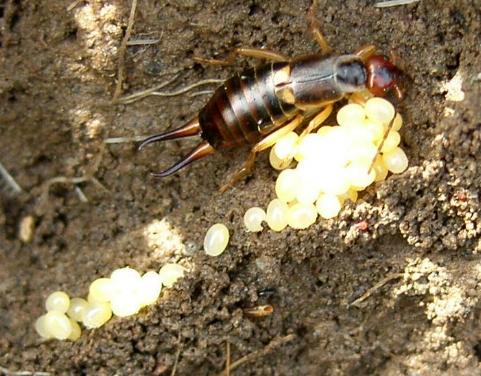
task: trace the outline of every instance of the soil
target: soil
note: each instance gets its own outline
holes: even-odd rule
[[[252,176],[222,196],[217,187],[240,166],[247,149],[207,158],[166,179],[154,180],[148,175],[178,160],[196,141],[168,142],[137,154],[135,142],[104,144],[105,138],[149,135],[194,118],[209,96],[150,97],[131,104],[113,105],[121,41],[126,30],[131,3],[119,1],[4,0],[0,2],[0,138],[1,162],[24,191],[17,193],[2,179],[0,214],[0,365],[12,371],[41,371],[59,375],[214,375],[225,370],[227,341],[230,345],[231,363],[251,353],[232,375],[481,375],[481,236],[480,200],[481,132],[481,21],[479,0],[442,1],[422,0],[409,5],[379,9],[370,1],[320,1],[317,16],[328,41],[340,53],[351,52],[370,42],[399,56],[407,76],[402,145],[410,160],[409,170],[368,189],[359,202],[347,206],[336,220],[320,220],[307,230],[264,231],[258,234],[244,232],[242,214],[251,206],[265,206],[272,197],[276,172],[269,167],[266,154],[260,156]],[[125,95],[157,85],[180,73],[169,91],[208,78],[225,78],[255,62],[241,58],[235,67],[221,68],[194,63],[193,56],[224,57],[235,47],[265,47],[291,56],[319,51],[307,29],[308,1],[245,1],[139,0],[131,40],[154,39],[156,43],[127,46],[122,91]],[[158,270],[165,262],[179,262],[191,271],[172,289],[164,290],[158,303],[129,318],[114,318],[98,330],[85,330],[77,342],[41,341],[32,326],[36,318],[44,312],[44,300],[49,293],[62,288],[72,296],[86,296],[89,282],[127,264],[141,271]],[[218,221],[227,224],[231,231],[230,246],[221,257],[206,257],[201,248],[206,229]],[[243,309],[270,303],[275,312],[264,318],[250,318]],[[18,232],[22,222],[24,227],[23,242]],[[69,179],[83,177],[75,186]]]

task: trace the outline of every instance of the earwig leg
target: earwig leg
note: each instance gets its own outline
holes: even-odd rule
[[[385,141],[387,137],[393,126],[394,122],[395,119],[397,115],[397,111],[396,110],[394,116],[391,120],[386,131],[385,132],[382,140],[378,147],[375,155],[370,165],[368,171],[368,173],[369,175],[374,165],[377,158],[380,154]]]
[[[332,48],[329,45],[327,41],[321,31],[320,23],[316,17],[317,7],[317,1],[313,0],[312,4],[308,12],[307,18],[308,18],[310,24],[309,28],[314,38],[319,45],[322,53],[327,55],[332,52]]]
[[[225,60],[213,59],[207,59],[198,57],[194,57],[194,61],[204,64],[216,65],[223,66],[227,66],[235,64],[236,60],[239,55],[249,57],[268,60],[271,61],[278,61],[280,62],[289,60],[289,58],[279,53],[269,50],[265,49],[249,48],[237,48],[231,52]]]
[[[319,127],[330,115],[333,109],[333,105],[329,104],[309,122],[308,126],[304,129],[300,136],[300,140],[301,139]]]
[[[165,170],[159,173],[152,173],[151,175],[155,177],[164,177],[172,174],[189,164],[195,161],[213,154],[216,150],[206,141],[204,141],[195,148],[185,157],[181,160],[172,166]]]
[[[266,49],[252,48],[237,48],[235,51],[236,54],[248,57],[278,62],[284,62],[289,61],[289,57],[274,51]]]
[[[220,188],[221,193],[234,186],[235,184],[249,175],[254,165],[257,153],[258,153],[274,145],[281,137],[294,130],[302,123],[303,117],[302,115],[298,115],[293,120],[267,136],[259,142],[253,146],[250,152],[248,157],[243,166],[229,181]]]
[[[377,49],[376,46],[372,45],[364,45],[355,52],[354,54],[359,57],[363,60],[365,61],[366,60],[370,57],[375,54]]]
[[[169,140],[187,137],[197,135],[201,133],[201,130],[198,118],[194,118],[182,126],[178,128],[154,135],[149,137],[143,141],[141,143],[138,148],[139,151],[149,144],[160,141]]]

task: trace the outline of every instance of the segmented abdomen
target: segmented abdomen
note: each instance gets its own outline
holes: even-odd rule
[[[199,113],[199,120],[202,131],[202,137],[208,141],[215,149],[229,148],[244,144],[254,144],[293,117],[300,111],[293,105],[286,103],[276,97],[273,75],[289,63],[277,62],[250,69],[227,80],[223,86],[219,87],[206,105]]]

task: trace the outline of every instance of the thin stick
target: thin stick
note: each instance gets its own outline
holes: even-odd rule
[[[120,96],[122,92],[122,85],[123,83],[125,66],[124,65],[125,57],[125,53],[127,45],[128,40],[130,39],[130,35],[133,27],[136,9],[137,4],[137,0],[132,0],[132,4],[131,8],[127,27],[126,32],[120,46],[119,51],[118,72],[117,83],[115,91],[113,97],[113,101],[116,101]]]
[[[179,335],[177,339],[177,346],[179,346],[178,350],[177,348],[177,352],[175,355],[175,359],[174,366],[172,369],[172,373],[171,371],[170,376],[175,376],[175,372],[177,371],[177,364],[179,364],[180,348],[180,332]]]
[[[200,91],[188,94],[189,97],[192,97],[204,95],[211,95],[215,92],[212,90],[202,90],[204,91]]]
[[[394,122],[395,119],[397,115],[397,111],[395,111],[394,116],[391,120],[386,131],[382,140],[377,149],[376,154],[371,163],[368,170],[368,175],[370,174],[373,167],[377,158],[380,154],[383,146],[387,137],[393,126]]]
[[[124,97],[120,98],[111,102],[115,103],[113,104],[126,104],[134,102],[143,98],[147,96],[151,95],[151,93],[157,90],[169,85],[175,81],[180,75],[178,74],[174,74],[173,78],[160,84],[148,89],[137,92]]]
[[[155,91],[149,94],[152,95],[164,97],[168,97],[177,96],[187,92],[197,87],[205,85],[212,84],[216,83],[217,84],[225,82],[225,80],[221,79],[205,79],[207,80],[202,80],[195,83],[187,86],[175,91],[169,92],[159,92]]]
[[[72,10],[79,4],[84,0],[76,0],[74,1],[66,8],[67,12],[71,11]]]
[[[225,376],[230,376],[230,363],[231,361],[230,356],[231,358],[230,349],[230,343],[227,339],[226,344],[226,363]]]
[[[252,361],[259,357],[264,356],[268,354],[278,347],[279,347],[297,338],[296,334],[291,334],[286,336],[272,340],[271,342],[262,349],[251,353],[233,362],[229,367],[230,371],[234,370],[245,363]],[[224,370],[217,376],[225,376]]]
[[[75,192],[76,192],[78,196],[80,201],[84,203],[88,203],[88,199],[79,186],[76,186],[75,188]]]
[[[0,174],[16,194],[20,193],[23,191],[21,187],[20,186],[8,172],[0,162]]]
[[[380,8],[384,8],[402,5],[406,5],[417,2],[420,0],[389,0],[385,1],[379,2],[374,5],[374,7]]]
[[[160,40],[160,38],[156,38],[158,39],[136,39],[130,40],[127,42],[127,46],[147,45],[155,44],[159,42]]]
[[[403,274],[399,273],[397,274],[393,274],[389,276],[388,276],[377,283],[372,287],[365,292],[362,296],[355,300],[347,306],[356,306],[360,303],[361,303],[367,299],[375,292],[389,282],[396,279],[403,277]]]
[[[12,371],[4,367],[0,366],[0,371],[3,375],[8,376],[50,376],[51,374],[47,372],[43,372],[35,371],[32,372],[28,371]]]
[[[107,144],[127,143],[130,142],[139,142],[144,140],[149,136],[145,136],[139,135],[141,136],[133,136],[117,137],[113,137],[104,139],[104,143]]]

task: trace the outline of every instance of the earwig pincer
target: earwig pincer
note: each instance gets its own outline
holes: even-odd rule
[[[231,64],[235,55],[240,55],[268,60],[266,64],[246,70],[225,81],[216,91],[197,116],[182,127],[149,137],[141,143],[139,150],[153,142],[183,138],[200,134],[203,141],[182,160],[163,171],[152,175],[159,177],[167,176],[194,161],[210,155],[217,151],[229,149],[243,145],[252,145],[250,153],[242,168],[221,188],[222,192],[249,174],[253,167],[257,153],[270,147],[281,137],[299,127],[307,117],[311,119],[300,137],[311,132],[322,124],[330,115],[333,104],[353,94],[367,90],[375,96],[384,96],[392,93],[398,100],[402,100],[403,94],[399,84],[402,77],[402,71],[385,57],[376,53],[375,45],[367,45],[352,54],[342,55],[332,54],[330,48],[321,33],[312,8],[309,14],[311,22],[311,30],[321,49],[321,53],[291,58],[269,50],[245,48],[236,49],[227,61],[198,59],[205,62],[222,65]]]

